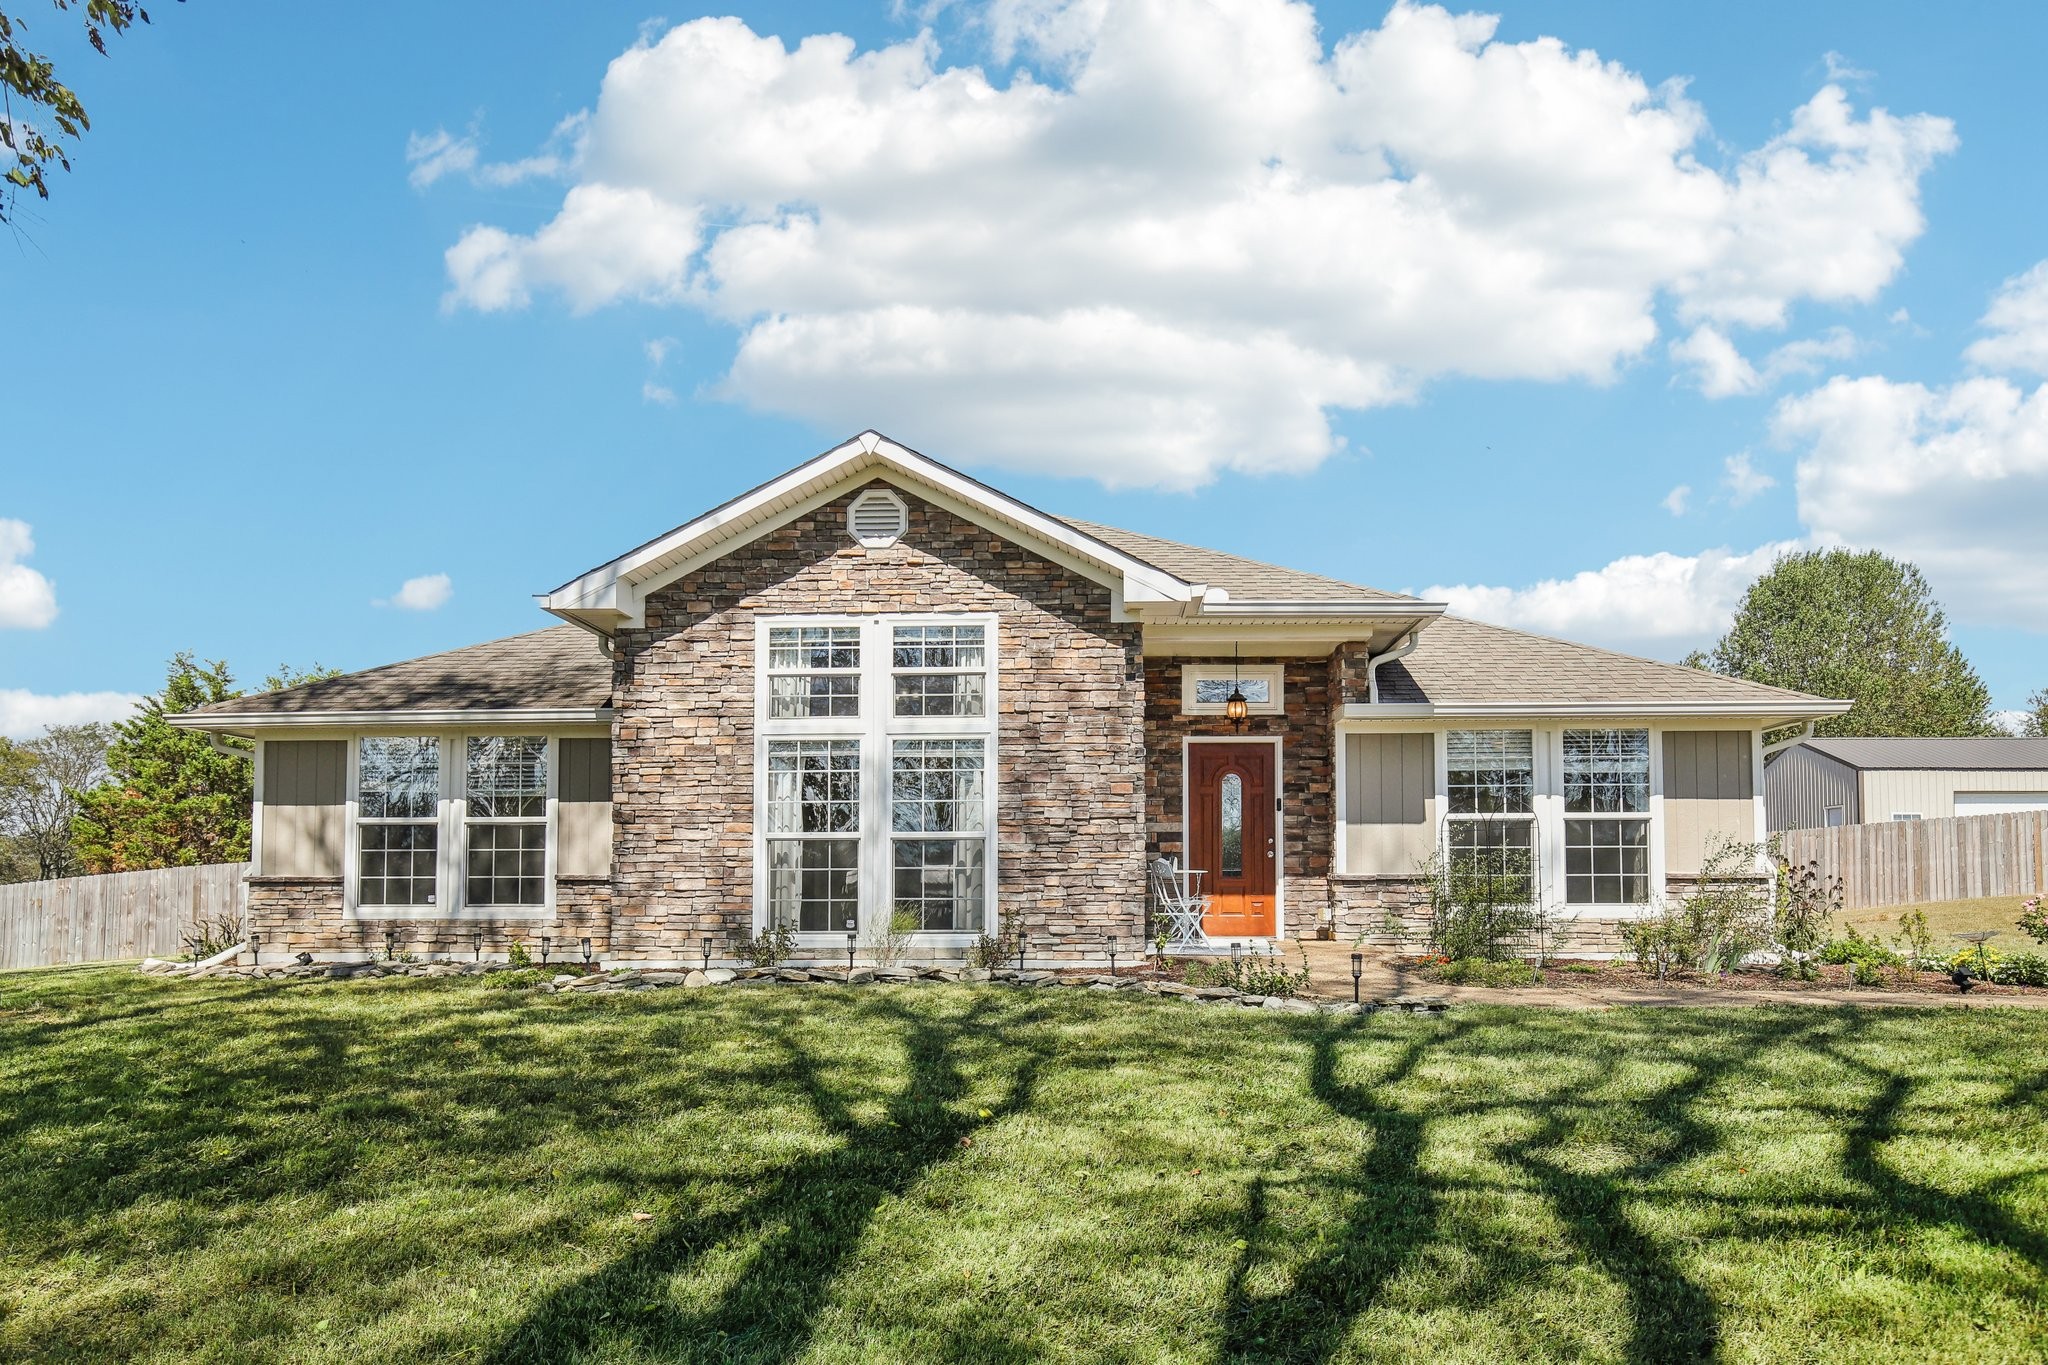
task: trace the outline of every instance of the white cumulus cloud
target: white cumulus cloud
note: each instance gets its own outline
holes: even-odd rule
[[[38,694],[22,689],[0,688],[0,737],[17,740],[33,738],[51,726],[126,719],[145,699],[138,695],[111,691]]]
[[[1754,466],[1751,456],[1745,451],[1728,457],[1724,463],[1723,486],[1727,491],[1730,503],[1735,506],[1743,506],[1765,491],[1777,485],[1776,478]]]
[[[1689,485],[1681,484],[1674,487],[1660,503],[1673,517],[1684,516],[1693,491]]]
[[[1497,42],[1495,18],[1400,2],[1377,28],[1323,35],[1308,4],[1279,1],[997,0],[972,12],[999,61],[1020,54],[1048,77],[948,62],[930,33],[867,52],[839,34],[786,43],[730,18],[696,20],[644,38],[613,61],[575,141],[571,187],[553,218],[531,230],[485,223],[448,249],[449,306],[508,310],[553,293],[581,312],[625,299],[690,307],[739,329],[719,394],[833,430],[876,425],[957,459],[1095,476],[1109,483],[1194,487],[1223,471],[1309,469],[1339,448],[1329,414],[1406,400],[1435,375],[1603,382],[1655,342],[1660,301],[1696,326],[1781,327],[1793,302],[1869,300],[1892,278],[1922,226],[1919,179],[1955,139],[1946,119],[1855,110],[1834,83],[1792,112],[1784,133],[1714,169],[1705,114],[1675,80],[1660,83],[1556,39]]]
[[[40,629],[55,621],[58,611],[53,584],[43,574],[21,562],[33,554],[34,544],[29,524],[16,519],[0,518],[0,628]]]
[[[446,572],[408,578],[391,598],[374,601],[373,605],[386,606],[415,611],[432,611],[444,605],[452,596],[452,580]]]
[[[1792,541],[1740,553],[1722,547],[1687,556],[1665,552],[1621,557],[1599,569],[1516,588],[1464,584],[1430,586],[1423,597],[1447,602],[1453,612],[1505,625],[1650,654],[1672,656],[1716,639],[1725,629],[1746,588],[1781,555],[1799,547]]]
[[[1845,328],[1835,327],[1819,335],[1789,342],[1769,351],[1761,365],[1752,364],[1722,330],[1705,323],[1669,346],[1672,360],[1689,368],[1694,383],[1706,397],[1719,398],[1759,393],[1770,389],[1787,377],[1816,374],[1828,361],[1853,357],[1858,347],[1857,339]]]
[[[2043,261],[2024,273],[2005,281],[1979,324],[1989,333],[1971,345],[1965,353],[1969,361],[1983,369],[1997,371],[2019,371],[2048,376],[2048,261]]]

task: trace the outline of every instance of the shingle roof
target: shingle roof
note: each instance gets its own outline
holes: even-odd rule
[[[2048,771],[2048,739],[1999,737],[1965,738],[1871,737],[1838,738],[1832,737],[1802,741],[1810,749],[1859,769],[1879,769]]]
[[[1500,703],[1589,704],[1682,702],[1747,704],[1777,702],[1800,706],[1814,700],[1806,695],[1675,664],[1653,661],[1445,614],[1421,632],[1414,652],[1380,667],[1380,699],[1398,703],[1469,704]]]
[[[1232,599],[1249,602],[1293,601],[1312,602],[1414,602],[1420,599],[1273,565],[1201,547],[1194,546],[1077,519],[1060,517],[1060,521],[1116,549],[1186,581],[1222,588]]]
[[[609,704],[612,684],[612,662],[601,652],[596,637],[579,627],[563,625],[271,692],[256,693],[195,709],[190,715],[280,715],[330,712],[600,708]]]

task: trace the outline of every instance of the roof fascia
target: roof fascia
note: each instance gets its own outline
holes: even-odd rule
[[[582,708],[420,709],[340,710],[257,713],[176,714],[164,718],[175,728],[205,732],[324,727],[356,727],[381,724],[424,725],[536,725],[609,724],[613,715],[611,707]]]
[[[980,524],[1003,523],[1070,568],[1112,588],[1124,600],[1185,602],[1198,595],[1194,586],[870,430],[649,543],[538,597],[542,608],[565,619],[635,625],[644,619],[645,594],[833,500],[854,479],[872,468],[890,483],[902,486]],[[824,484],[792,504],[782,505],[799,490],[824,480]]]
[[[1780,702],[1628,702],[1567,703],[1530,701],[1490,703],[1347,703],[1340,708],[1339,719],[1347,721],[1369,721],[1377,719],[1523,717],[1724,717],[1752,719],[1762,722],[1835,716],[1846,712],[1854,702],[1817,699],[1803,705]]]

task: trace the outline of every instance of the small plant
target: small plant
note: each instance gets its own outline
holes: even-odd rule
[[[211,916],[197,917],[187,931],[181,934],[181,941],[194,961],[212,957],[243,941],[245,937],[239,916],[233,912],[223,911]]]
[[[1871,987],[1882,985],[1885,979],[1882,965],[1874,961],[1859,958],[1851,961],[1851,973],[1854,984],[1858,986]]]
[[[757,968],[774,968],[792,956],[795,948],[795,934],[788,926],[776,926],[739,941],[737,945],[737,955]]]
[[[483,986],[487,989],[509,990],[514,989],[531,989],[547,983],[550,979],[549,974],[536,968],[526,967],[517,969],[490,973],[483,978]]]
[[[2019,952],[2003,958],[1991,970],[1991,980],[1998,984],[2033,987],[2048,987],[2048,957],[2032,952]]]
[[[1918,970],[1921,963],[1935,956],[1934,939],[1925,911],[1915,907],[1903,913],[1900,918],[1900,934],[1897,941],[1903,950],[1903,954]]]
[[[1866,964],[1874,968],[1906,966],[1906,959],[1901,954],[1886,946],[1876,938],[1863,936],[1853,927],[1847,927],[1841,937],[1830,940],[1821,947],[1818,956],[1820,961],[1833,965]]]
[[[1984,943],[1979,943],[1974,946],[1957,952],[1944,962],[1943,969],[1949,971],[1969,970],[1981,980],[1992,980],[2003,959],[1999,953]]]
[[[875,927],[866,945],[873,961],[879,966],[888,967],[896,965],[907,953],[913,936],[920,928],[919,918],[913,913],[899,908],[889,915],[886,921]]]
[[[1302,966],[1291,970],[1270,946],[1262,953],[1253,953],[1229,960],[1198,960],[1188,963],[1184,977],[1186,984],[1199,987],[1228,987],[1250,995],[1292,997],[1306,989],[1310,976],[1306,952],[1302,948]]]
[[[507,955],[509,965],[515,969],[524,969],[532,966],[532,961],[523,941],[514,939],[510,944]]]
[[[1812,954],[1821,946],[1831,924],[1841,909],[1843,886],[1841,880],[1824,878],[1816,862],[1796,868],[1782,858],[1774,858],[1775,870],[1773,889],[1771,936],[1787,956]]]
[[[1535,984],[1540,978],[1534,966],[1525,960],[1490,961],[1485,959],[1469,958],[1454,960],[1432,969],[1431,974],[1435,980],[1446,984],[1503,987]]]
[[[1600,975],[1605,969],[1604,964],[1597,962],[1565,962],[1553,964],[1557,970],[1577,975]]]
[[[1662,980],[1672,968],[1690,964],[1690,946],[1681,924],[1667,914],[1661,913],[1650,918],[1633,921],[1623,925],[1620,932],[1624,947],[1644,970]]]
[[[1014,964],[1017,957],[1017,941],[1014,931],[1006,930],[999,936],[981,935],[969,949],[969,962],[971,967],[991,970]]]

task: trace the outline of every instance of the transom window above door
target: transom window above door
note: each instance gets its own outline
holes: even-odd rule
[[[1182,714],[1225,716],[1228,701],[1234,690],[1243,692],[1249,714],[1282,714],[1285,708],[1284,667],[1276,664],[1247,664],[1234,667],[1230,662],[1216,663],[1187,663],[1182,668]]]

